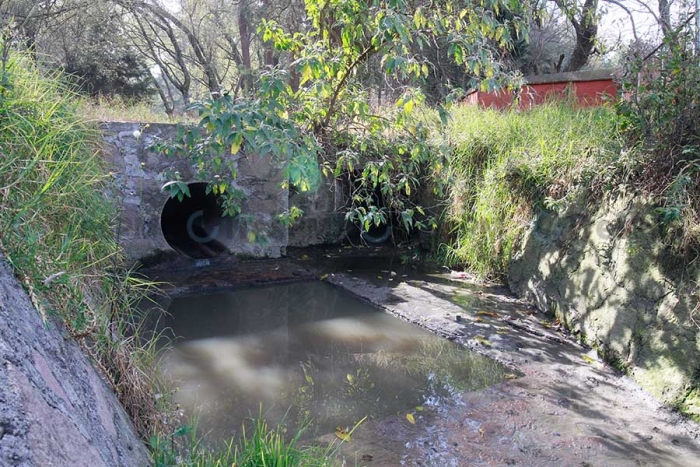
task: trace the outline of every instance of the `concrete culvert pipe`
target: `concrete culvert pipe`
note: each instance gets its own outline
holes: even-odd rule
[[[388,223],[384,223],[375,227],[374,223],[368,230],[361,233],[362,238],[368,243],[373,244],[381,244],[387,241],[391,237],[392,233],[392,226]]]
[[[188,184],[191,197],[186,197],[181,201],[172,197],[166,202],[161,215],[161,227],[164,238],[173,249],[186,256],[195,259],[212,258],[228,250],[232,229],[232,218],[224,217],[219,198],[212,193],[206,194],[207,183],[196,182]]]

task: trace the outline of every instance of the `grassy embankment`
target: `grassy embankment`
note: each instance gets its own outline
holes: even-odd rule
[[[43,317],[53,316],[63,322],[70,335],[82,345],[107,377],[141,435],[155,430],[159,423],[159,410],[152,395],[156,384],[149,369],[155,355],[152,348],[138,344],[136,339],[138,320],[135,306],[151,285],[122,269],[120,251],[115,238],[116,203],[105,196],[109,176],[99,152],[100,136],[97,130],[79,117],[71,92],[62,85],[59,76],[42,76],[22,56],[13,56],[4,64],[0,94],[0,233],[0,247]]]
[[[450,165],[452,180],[450,203],[447,216],[453,227],[454,243],[444,252],[448,263],[465,265],[470,270],[484,277],[503,277],[510,258],[529,223],[540,209],[559,209],[577,190],[601,188],[608,182],[606,175],[617,173],[624,162],[620,155],[622,148],[614,109],[607,107],[581,109],[563,102],[540,106],[526,112],[485,110],[467,106],[454,109],[446,137],[452,150]]]
[[[452,189],[447,217],[452,229],[452,244],[443,251],[449,263],[462,266],[484,277],[504,279],[511,259],[529,225],[540,211],[564,209],[571,202],[586,202],[589,211],[598,207],[605,196],[614,196],[623,190],[643,195],[648,202],[663,250],[663,255],[652,256],[652,251],[644,252],[672,275],[676,292],[689,302],[687,312],[682,308],[673,310],[673,321],[684,326],[673,338],[693,340],[699,323],[695,316],[699,311],[698,258],[700,254],[700,143],[697,99],[675,94],[673,90],[661,104],[655,100],[661,94],[641,95],[652,103],[642,107],[635,101],[620,101],[617,108],[579,109],[563,103],[545,105],[526,112],[482,110],[471,107],[457,107],[446,136],[452,150],[450,165]],[[697,372],[674,407],[698,421],[698,378]],[[597,340],[587,340],[605,361],[623,371],[628,369],[616,353]],[[650,351],[662,356],[663,365],[668,365],[663,348]],[[672,351],[682,353],[683,346],[675,343]],[[696,86],[687,93],[692,96],[698,95]],[[635,104],[647,112],[634,112]],[[648,385],[652,377],[644,376]]]
[[[279,430],[258,422],[252,435],[230,443],[221,451],[213,452],[198,443],[196,433],[178,425],[166,397],[157,399],[156,392],[168,393],[154,371],[157,355],[154,341],[139,339],[141,318],[136,307],[154,285],[123,269],[121,252],[115,237],[118,200],[108,198],[110,175],[100,154],[101,134],[80,115],[80,99],[62,84],[59,75],[44,76],[22,57],[15,55],[2,64],[0,90],[0,249],[43,317],[61,320],[70,335],[80,343],[111,384],[142,437],[151,440],[154,462],[161,467],[176,465],[201,466],[307,466],[332,465],[333,451],[308,448],[297,445],[297,438],[287,443]]]

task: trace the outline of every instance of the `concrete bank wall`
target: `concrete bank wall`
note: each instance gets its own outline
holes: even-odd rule
[[[601,203],[602,207],[588,215],[582,204],[574,205],[562,213],[543,212],[534,221],[508,271],[509,283],[513,292],[534,302],[540,310],[553,312],[559,320],[580,335],[581,339],[596,347],[611,361],[628,369],[630,374],[641,386],[666,403],[680,407],[687,413],[700,416],[700,314],[696,313],[698,268],[689,269],[663,244],[657,213],[640,197],[622,195]]]
[[[149,465],[149,454],[135,432],[127,415],[110,389],[72,339],[66,339],[60,328],[51,319],[45,324],[0,254],[0,466],[81,466],[90,467],[113,466],[136,467]]]

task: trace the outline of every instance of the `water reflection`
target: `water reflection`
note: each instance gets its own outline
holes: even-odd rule
[[[166,354],[161,369],[180,387],[175,399],[189,414],[199,414],[199,424],[212,440],[228,438],[236,434],[246,417],[263,412],[270,423],[284,420],[292,428],[306,420],[311,421],[309,436],[331,432],[338,426],[352,426],[365,416],[380,417],[436,403],[461,391],[485,387],[500,380],[506,370],[495,362],[465,350],[420,328],[378,311],[359,300],[325,283],[313,282],[244,289],[224,294],[177,298],[169,307],[170,316],[163,322],[181,337]]]

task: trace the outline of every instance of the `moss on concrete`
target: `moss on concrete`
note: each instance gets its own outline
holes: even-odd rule
[[[626,372],[649,392],[667,405],[688,407],[682,411],[690,415],[700,407],[697,396],[685,397],[700,373],[700,329],[693,323],[692,312],[697,306],[696,285],[698,269],[669,267],[669,253],[661,241],[662,233],[653,219],[653,204],[638,196],[625,194],[602,201],[597,210],[580,210],[573,204],[567,211],[541,213],[525,237],[522,248],[514,257],[509,268],[509,284],[515,293],[531,300],[543,311],[552,311],[573,332],[580,334],[582,343],[595,347],[601,357],[620,371]]]

